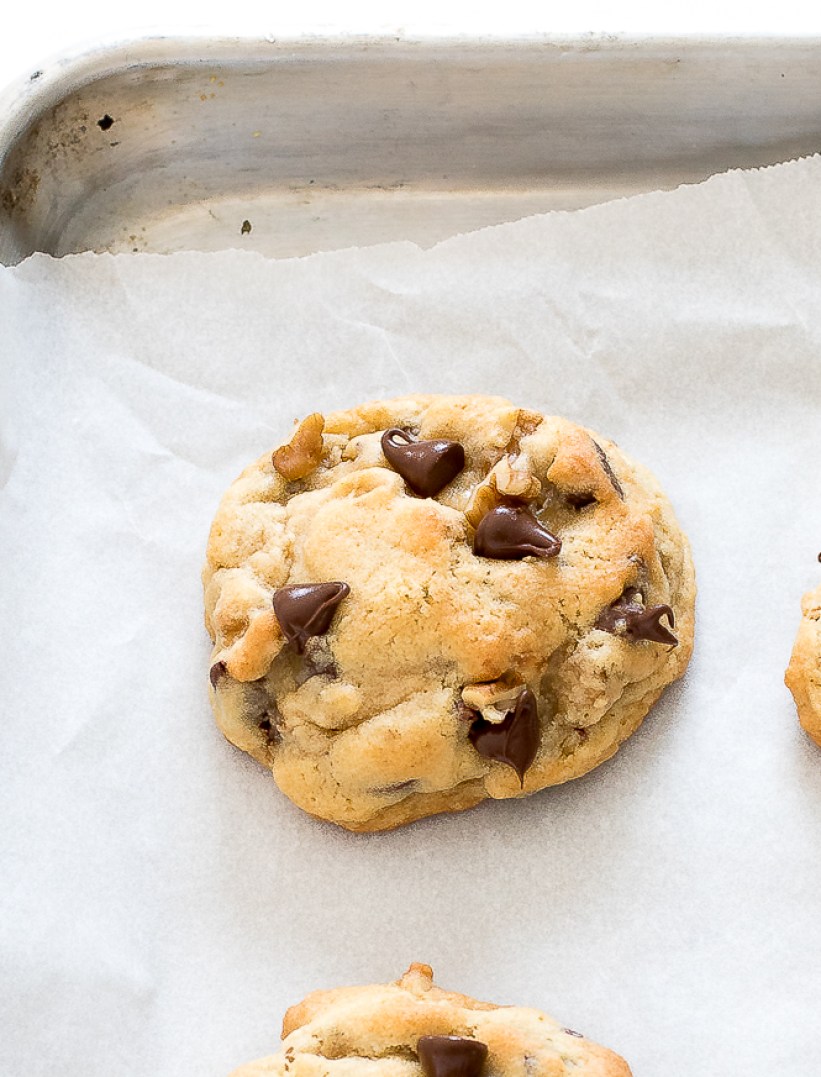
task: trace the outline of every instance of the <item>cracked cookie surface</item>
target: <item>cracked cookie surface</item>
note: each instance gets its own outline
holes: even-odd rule
[[[284,444],[246,469],[223,497],[211,530],[204,574],[206,624],[214,642],[209,685],[217,722],[228,739],[271,769],[279,786],[300,808],[354,830],[388,829],[437,812],[469,808],[484,799],[522,796],[581,775],[610,757],[640,723],[665,686],[682,674],[692,650],[695,585],[688,543],[655,479],[611,443],[567,420],[541,415],[498,398],[413,396],[302,420]]]
[[[283,1023],[281,1051],[277,1054],[239,1068],[230,1077],[389,1077],[563,1077],[632,1077],[627,1063],[614,1053],[590,1041],[537,1010],[484,1003],[434,986],[430,967],[415,963],[397,983],[314,992],[287,1012]]]
[[[805,594],[802,600],[802,616],[785,678],[785,682],[793,695],[801,725],[813,740],[821,747],[821,586]]]

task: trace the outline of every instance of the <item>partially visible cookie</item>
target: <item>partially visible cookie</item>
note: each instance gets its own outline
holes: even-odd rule
[[[417,1077],[632,1077],[625,1060],[536,1010],[484,1003],[433,986],[431,968],[415,963],[397,983],[313,992],[301,1003],[288,1010],[283,1023],[281,1050],[275,1055],[238,1068],[230,1077]]]
[[[805,594],[802,600],[802,617],[785,677],[785,683],[793,695],[801,724],[813,740],[821,746],[821,586]]]
[[[489,397],[414,396],[368,404],[350,411],[310,416],[298,424],[287,442],[249,467],[225,494],[211,529],[204,575],[206,624],[214,641],[209,688],[217,722],[227,738],[272,770],[279,787],[302,809],[353,830],[385,830],[437,812],[466,809],[485,799],[521,796],[580,776],[610,757],[639,724],[665,687],[683,673],[692,650],[695,584],[688,542],[655,478],[606,439],[572,422]]]

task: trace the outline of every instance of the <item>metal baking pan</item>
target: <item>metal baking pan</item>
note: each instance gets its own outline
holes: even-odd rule
[[[461,231],[553,208],[572,208],[634,193],[696,181],[728,168],[769,164],[821,150],[821,48],[815,39],[636,40],[614,39],[491,41],[326,40],[252,41],[159,38],[99,49],[39,71],[0,99],[0,261],[11,265],[33,252],[216,250],[237,246],[279,256],[398,238],[429,244]]]

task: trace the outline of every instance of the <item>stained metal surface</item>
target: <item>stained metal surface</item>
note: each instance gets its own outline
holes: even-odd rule
[[[632,193],[695,181],[727,168],[768,164],[821,150],[821,42],[814,40],[529,40],[517,42],[302,41],[292,42],[149,39],[85,54],[39,73],[0,100],[0,261],[11,264],[33,252],[216,250],[235,246],[283,256],[401,237],[427,245],[460,231],[552,208],[572,208]]]

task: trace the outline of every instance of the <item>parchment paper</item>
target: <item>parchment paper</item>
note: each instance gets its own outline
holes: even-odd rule
[[[535,1005],[626,1055],[637,1077],[787,1074],[802,1077],[821,1073],[821,754],[801,735],[783,679],[804,590],[818,581],[821,538],[821,162],[814,159],[751,174],[728,174],[701,185],[497,227],[422,251],[407,243],[278,262],[243,253],[36,258],[0,273],[3,450],[0,519],[2,638],[2,863],[0,1072],[15,1077],[224,1077],[234,1065],[275,1050],[284,1008],[314,988],[397,978],[412,959],[431,962],[441,984],[493,1001]],[[495,803],[385,835],[353,836],[301,814],[276,789],[268,773],[223,741],[212,721],[204,688],[209,646],[201,621],[200,568],[209,522],[225,485],[305,413],[412,390],[492,392],[584,422],[615,440],[659,475],[692,539],[700,583],[697,651],[689,673],[613,760],[586,778],[520,802]]]

